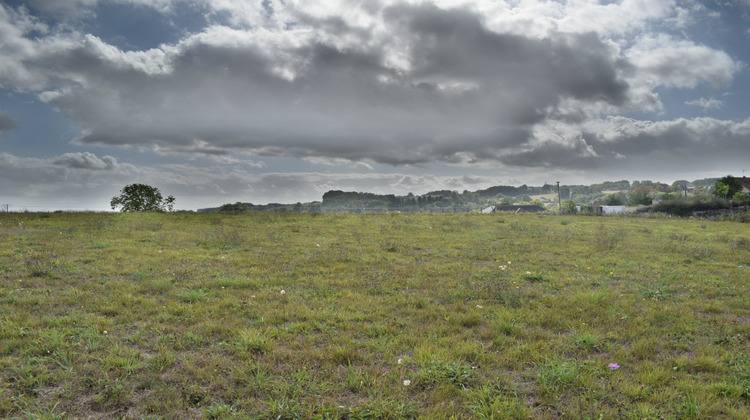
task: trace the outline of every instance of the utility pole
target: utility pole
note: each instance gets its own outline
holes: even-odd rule
[[[558,181],[556,181],[558,197],[558,208],[560,213],[562,214],[561,200],[560,189],[560,182]]]

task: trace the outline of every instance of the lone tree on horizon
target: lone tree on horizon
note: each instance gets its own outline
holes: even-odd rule
[[[147,211],[173,211],[175,198],[171,195],[164,199],[158,188],[143,184],[130,184],[122,189],[119,196],[113,197],[110,203],[112,209],[114,210],[120,207],[122,212]]]

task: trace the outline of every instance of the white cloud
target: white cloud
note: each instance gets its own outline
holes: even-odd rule
[[[724,87],[733,80],[734,75],[742,68],[741,64],[735,61],[725,52],[684,40],[678,40],[663,34],[662,35],[643,37],[631,48],[626,52],[626,56],[634,67],[632,81],[638,84],[645,84],[652,88],[660,86],[682,88],[693,88],[702,83],[707,83],[716,88]]]
[[[702,107],[706,110],[713,109],[721,109],[724,105],[723,101],[717,100],[714,98],[705,99],[707,98],[701,98],[699,99],[690,101],[686,101],[685,104],[689,105]]]
[[[106,170],[113,170],[118,168],[118,162],[113,156],[103,156],[101,159],[92,153],[86,152],[82,153],[66,153],[52,160],[52,164],[63,166],[68,168],[81,169]]]

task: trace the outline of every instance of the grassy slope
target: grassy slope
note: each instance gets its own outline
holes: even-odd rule
[[[0,416],[130,417],[397,418],[420,416],[435,418],[599,418],[750,418],[750,285],[750,225],[679,220],[523,215],[339,215],[55,214],[0,214]]]

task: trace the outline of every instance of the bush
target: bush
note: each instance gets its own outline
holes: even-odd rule
[[[720,210],[728,208],[727,201],[717,197],[707,196],[697,196],[690,199],[684,200],[669,200],[663,201],[651,207],[651,211],[665,213],[677,216],[684,217],[692,215],[692,213],[697,211]]]
[[[573,214],[577,213],[577,205],[575,201],[571,200],[567,200],[562,202],[562,213],[569,214]]]

